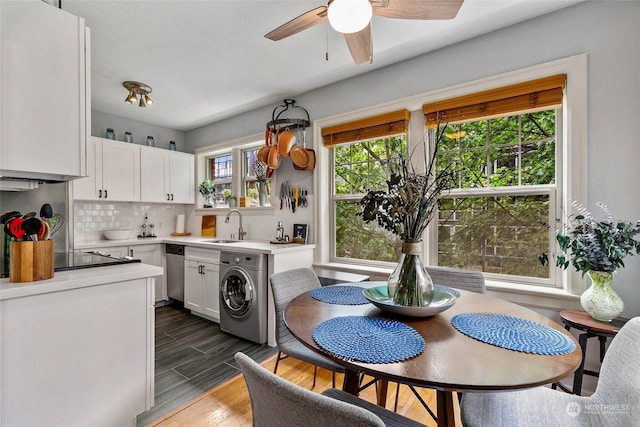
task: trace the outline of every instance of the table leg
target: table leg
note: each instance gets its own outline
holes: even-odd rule
[[[579,336],[579,344],[582,351],[582,358],[578,369],[575,371],[572,392],[577,395],[581,395],[582,382],[583,378],[584,371],[584,367],[586,355],[586,344],[589,337],[589,333],[584,333]]]
[[[453,407],[454,403],[453,393],[450,391],[443,391],[437,390],[437,423],[438,427],[455,427],[455,416]]]
[[[388,380],[384,379],[380,379],[376,382],[378,382],[377,387],[377,404],[382,407],[386,407],[386,403],[388,387]]]
[[[356,371],[348,370],[348,368],[345,372],[343,384],[343,390],[353,395],[358,396],[359,392],[359,373]]]

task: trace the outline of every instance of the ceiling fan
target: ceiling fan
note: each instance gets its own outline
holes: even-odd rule
[[[356,64],[373,61],[373,48],[371,32],[371,18],[374,14],[380,16],[390,18],[422,20],[438,20],[453,19],[457,14],[464,0],[329,0],[327,6],[321,6],[311,10],[289,21],[264,36],[270,40],[277,41],[293,35],[307,29],[328,19],[332,27],[343,34],[351,54]]]

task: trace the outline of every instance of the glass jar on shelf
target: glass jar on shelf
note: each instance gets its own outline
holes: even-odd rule
[[[147,136],[146,143],[147,146],[151,147],[155,147],[155,141],[153,136]]]

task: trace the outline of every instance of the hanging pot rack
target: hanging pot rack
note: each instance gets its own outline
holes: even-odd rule
[[[272,113],[272,120],[266,124],[266,129],[271,128],[275,134],[277,126],[284,126],[288,127],[292,130],[300,128],[305,129],[310,126],[310,117],[308,111],[303,107],[295,105],[295,99],[283,99],[283,105],[279,105],[275,107]],[[295,109],[301,109],[306,114],[306,119],[290,118],[282,117],[287,111],[291,112]]]

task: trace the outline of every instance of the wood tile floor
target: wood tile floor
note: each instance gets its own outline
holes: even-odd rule
[[[219,325],[170,306],[156,307],[155,344],[155,406],[137,417],[137,426],[144,426],[217,386],[233,377],[239,373],[233,357],[236,352],[240,351],[260,362],[277,353],[277,349],[264,345],[260,345],[234,336],[221,331]]]

